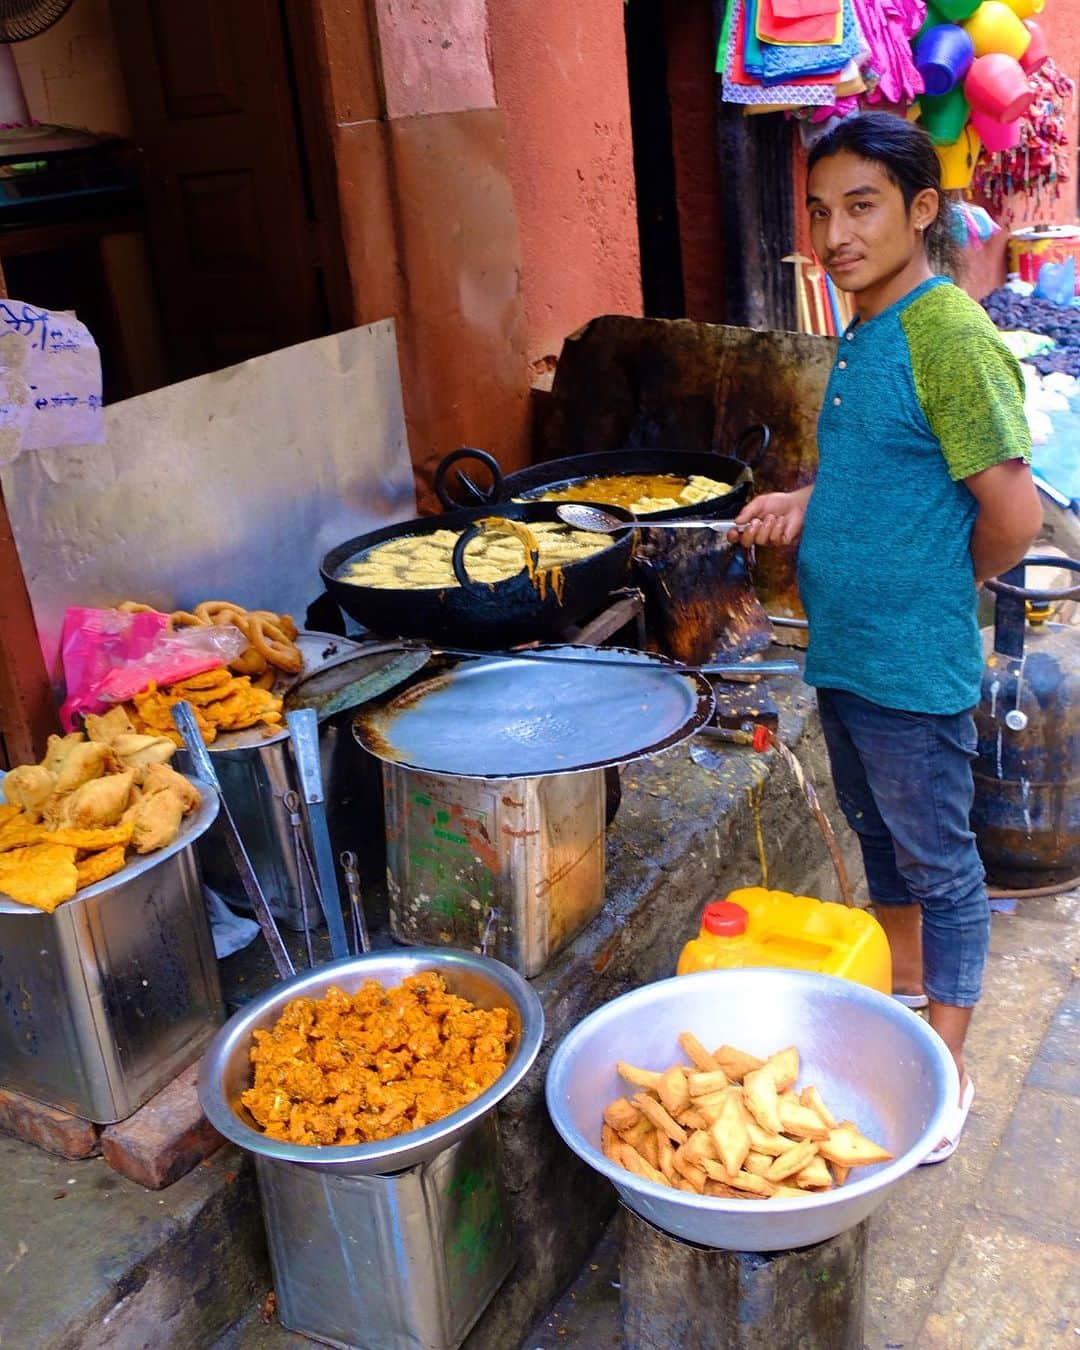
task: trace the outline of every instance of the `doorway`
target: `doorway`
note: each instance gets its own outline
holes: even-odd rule
[[[312,8],[275,0],[77,0],[60,21],[39,37],[18,46],[16,57],[33,118],[87,128],[110,146],[131,177],[132,191],[122,218],[97,220],[91,233],[53,229],[38,242],[22,228],[18,243],[0,224],[0,254],[11,295],[57,309],[74,309],[86,321],[101,348],[106,402],[217,369],[349,326],[352,315],[325,130],[312,122],[320,103],[313,53]]]

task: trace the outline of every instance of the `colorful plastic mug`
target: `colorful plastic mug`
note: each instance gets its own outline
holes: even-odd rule
[[[1046,0],[1004,0],[1022,21],[1042,13],[1045,7]]]
[[[974,60],[964,84],[964,92],[972,108],[997,121],[1006,123],[1014,121],[1026,112],[1034,97],[1023,69],[1014,58],[998,53],[993,53]]]
[[[973,41],[975,56],[980,57],[997,53],[1009,56],[1018,61],[1024,55],[1031,40],[1031,35],[1015,12],[1001,0],[985,0],[964,24],[964,29]]]
[[[949,21],[933,3],[927,3],[926,16],[922,24],[912,40],[912,45],[917,44],[924,34],[932,28],[943,24]]]
[[[1048,59],[1050,55],[1046,38],[1041,26],[1032,19],[1026,19],[1023,24],[1031,36],[1030,44],[1024,54],[1020,59],[1020,64],[1025,73],[1030,76],[1038,71]]]
[[[920,116],[919,120],[936,145],[951,145],[957,141],[968,121],[970,109],[962,87],[958,85],[947,94],[937,97],[924,94],[919,99]]]
[[[1005,123],[994,120],[979,111],[972,111],[971,116],[971,126],[980,138],[985,149],[993,154],[1012,149],[1020,143],[1021,123],[1019,119],[1013,122]]]
[[[934,0],[934,6],[944,19],[955,22],[962,22],[972,15],[978,7],[980,0]],[[1023,0],[1018,0],[1019,4]]]
[[[943,96],[956,87],[966,76],[975,58],[973,40],[963,28],[951,23],[934,27],[927,31],[915,46],[914,63],[923,79],[926,93],[935,97]]]
[[[969,124],[952,146],[935,146],[941,167],[942,177],[942,188],[947,191],[966,189],[970,186],[981,147],[979,136]]]

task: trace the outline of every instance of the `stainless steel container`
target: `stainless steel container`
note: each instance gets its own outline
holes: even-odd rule
[[[305,926],[294,834],[282,796],[297,786],[289,735],[286,729],[266,737],[260,729],[223,734],[209,746],[225,799],[236,822],[273,915],[286,926],[301,932]],[[206,883],[237,909],[252,910],[221,838],[215,830],[201,843],[199,853]],[[357,651],[358,643],[322,634],[300,633],[296,641],[304,658],[305,677]],[[313,880],[305,875],[304,882],[308,925],[316,927],[324,923]],[[329,782],[329,757],[321,743],[324,782]]]
[[[880,992],[834,977],[789,970],[742,969],[698,973],[647,985],[604,1005],[575,1027],[556,1050],[547,1075],[547,1105],[557,1129],[572,1150],[612,1181],[627,1207],[667,1233],[702,1246],[748,1252],[779,1251],[824,1241],[863,1221],[940,1140],[959,1093],[958,1075],[946,1045],[922,1019]],[[815,1084],[837,1119],[848,1119],[894,1154],[892,1163],[854,1169],[843,1186],[797,1199],[727,1200],[688,1194],[638,1178],[607,1159],[599,1148],[603,1109],[627,1090],[614,1067],[621,1059],[647,1069],[662,1069],[680,1059],[676,1037],[688,1030],[710,1047],[726,1042],[763,1057],[793,1043],[801,1054],[800,1084]]]
[[[543,1013],[535,992],[503,964],[461,951],[376,952],[323,966],[272,988],[229,1021],[206,1052],[200,1072],[199,1095],[211,1123],[229,1139],[255,1154],[281,1320],[288,1327],[332,1344],[362,1350],[456,1350],[511,1267],[513,1257],[504,1189],[500,1178],[495,1107],[521,1080],[536,1058],[543,1037]],[[311,1147],[270,1139],[255,1127],[239,1098],[251,1081],[249,1054],[253,1030],[272,1026],[290,999],[322,996],[331,985],[352,993],[371,977],[392,986],[411,974],[437,969],[451,990],[482,1007],[509,1007],[516,1035],[507,1068],[497,1082],[468,1106],[431,1125],[391,1139],[360,1146]]]
[[[450,777],[383,763],[391,930],[398,942],[487,951],[531,979],[599,913],[604,901],[606,796],[604,770],[507,779]]]
[[[452,1350],[459,1346],[514,1264],[509,1205],[500,1173],[498,1130],[491,1114],[436,1157],[392,1176],[351,1176],[256,1156],[257,1172],[267,1232],[281,1325],[336,1346],[370,1350]]]
[[[218,814],[218,796],[208,784],[198,782],[203,804],[185,821],[175,844],[127,865],[120,873],[85,889],[50,915],[0,898],[0,1084],[103,1125],[126,1118],[197,1058],[223,1019],[216,961],[193,846]]]

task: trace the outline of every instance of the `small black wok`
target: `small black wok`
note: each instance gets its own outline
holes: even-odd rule
[[[433,486],[443,506],[452,510],[460,506],[450,495],[447,478],[451,469],[470,459],[485,466],[492,480],[490,487],[484,489],[458,467],[456,477],[473,502],[503,502],[577,484],[594,477],[624,474],[671,474],[685,477],[700,475],[731,484],[731,491],[712,500],[643,516],[639,523],[644,526],[654,521],[685,518],[721,519],[735,516],[749,498],[753,479],[749,465],[769,443],[771,435],[767,426],[748,427],[734,447],[735,455],[745,455],[745,460],[706,451],[685,451],[666,449],[632,449],[600,452],[558,459],[504,475],[496,459],[485,451],[464,447],[447,455],[437,468]]]
[[[493,649],[560,636],[567,628],[603,608],[611,594],[626,583],[636,532],[629,530],[603,550],[564,567],[561,595],[549,584],[543,593],[530,580],[524,567],[519,574],[497,583],[479,583],[469,579],[466,550],[480,520],[496,516],[523,522],[556,522],[556,502],[482,506],[401,522],[349,540],[327,553],[319,569],[328,591],[347,614],[376,633]],[[463,531],[454,552],[454,568],[459,586],[427,589],[381,588],[354,584],[342,578],[347,567],[381,543],[405,537],[421,537],[439,530]],[[612,511],[632,522],[630,512]]]

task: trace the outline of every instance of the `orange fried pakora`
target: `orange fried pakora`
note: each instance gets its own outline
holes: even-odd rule
[[[288,1003],[272,1030],[256,1030],[250,1056],[255,1069],[254,1084],[241,1099],[261,1128],[272,1138],[308,1145],[358,1144],[397,1136],[436,1121],[474,1100],[503,1073],[513,1035],[509,1009],[483,1010],[448,991],[441,975],[427,971],[389,989],[370,979],[352,996],[333,986],[320,1001],[300,997]]]

